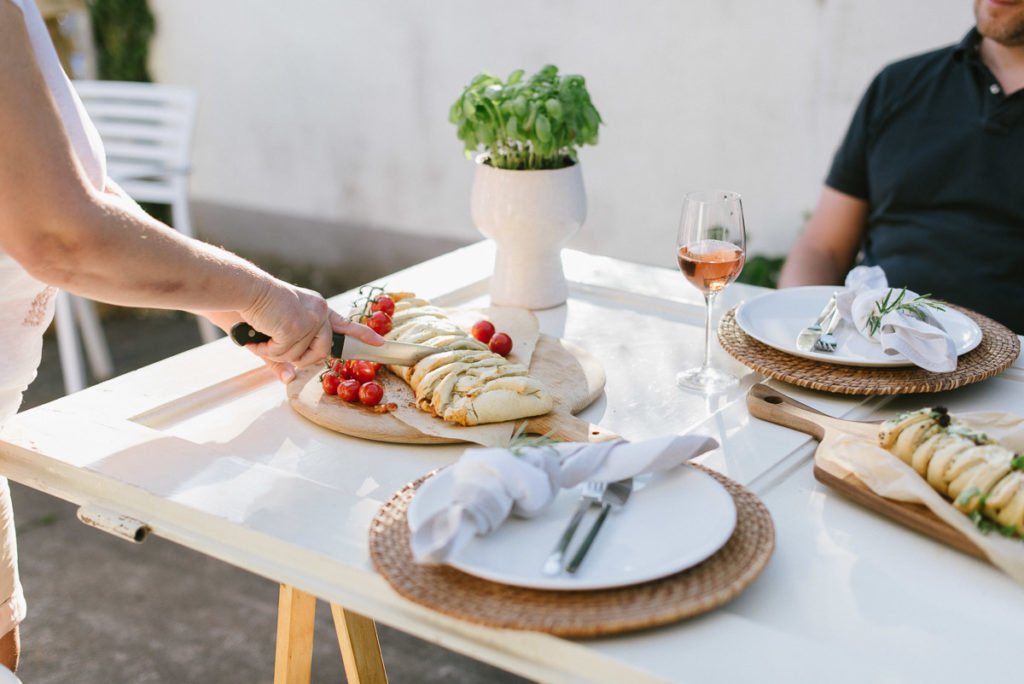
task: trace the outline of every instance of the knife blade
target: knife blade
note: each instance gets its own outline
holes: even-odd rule
[[[356,338],[333,332],[331,355],[337,358],[365,360],[388,365],[411,366],[427,356],[444,351],[445,350],[426,345],[389,341],[380,346],[369,345]],[[230,337],[239,346],[267,341],[271,338],[262,332],[256,331],[249,323],[240,322],[231,327]]]

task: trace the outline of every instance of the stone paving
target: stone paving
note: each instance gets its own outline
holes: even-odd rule
[[[278,584],[155,537],[135,546],[83,525],[75,518],[75,506],[12,482],[20,549],[22,578],[29,604],[29,616],[22,628],[23,654],[19,675],[26,684],[204,683],[237,684],[272,681]],[[525,680],[380,625],[382,649],[391,682],[509,683]],[[105,324],[118,372],[125,372],[200,344],[193,319],[177,314],[156,314],[141,318],[124,316],[107,319]],[[328,606],[318,603],[312,682],[345,682]],[[63,392],[55,339],[47,338],[39,376],[26,395],[25,408],[58,398]]]

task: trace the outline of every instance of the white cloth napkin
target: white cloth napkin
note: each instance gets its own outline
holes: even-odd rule
[[[912,314],[897,310],[884,315],[875,336],[871,334],[867,321],[875,310],[876,304],[882,301],[890,291],[885,272],[879,267],[858,266],[850,271],[845,282],[847,290],[837,295],[837,307],[843,319],[851,323],[860,334],[871,341],[880,344],[884,352],[889,355],[902,354],[917,366],[933,372],[948,372],[956,369],[957,363],[956,347],[953,340],[927,306],[920,307],[925,317],[923,321]],[[917,297],[917,293],[907,290],[904,299],[910,301]]]
[[[717,447],[718,443],[710,437],[669,435],[635,443],[620,440],[593,444],[567,443],[522,449],[518,454],[503,448],[467,449],[460,460],[423,484],[408,512],[413,557],[419,563],[440,563],[461,548],[475,535],[485,535],[496,529],[512,514],[528,518],[536,515],[555,499],[560,489],[574,487],[587,480],[614,481],[643,474],[664,471]]]

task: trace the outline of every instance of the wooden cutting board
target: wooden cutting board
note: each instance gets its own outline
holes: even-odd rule
[[[876,440],[880,423],[849,421],[831,417],[785,395],[764,384],[755,384],[749,391],[747,397],[748,411],[755,417],[809,434],[820,442],[818,449],[826,448],[841,435],[852,435]],[[987,560],[982,551],[966,536],[948,525],[923,505],[897,501],[879,496],[853,475],[840,478],[814,465],[815,478],[861,505],[970,555]]]
[[[605,383],[605,374],[600,364],[590,353],[571,343],[541,334],[531,360],[530,375],[544,383],[554,398],[554,409],[548,414],[527,419],[527,431],[534,434],[548,434],[565,441],[602,441],[616,436],[574,416],[593,402],[602,394]],[[436,444],[466,442],[473,439],[448,438],[425,434],[390,414],[378,414],[358,404],[351,404],[323,393],[319,377],[322,367],[310,367],[299,371],[287,388],[289,403],[299,413],[314,423],[347,435],[378,441],[411,444]],[[458,430],[473,430],[452,426]],[[380,373],[390,373],[385,368]],[[386,391],[384,401],[389,401]]]

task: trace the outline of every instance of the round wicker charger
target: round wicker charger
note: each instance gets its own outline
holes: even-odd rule
[[[501,628],[539,631],[567,637],[593,637],[658,626],[698,615],[728,602],[745,589],[764,569],[774,549],[774,527],[768,510],[756,496],[738,484],[713,471],[694,464],[722,483],[733,497],[737,510],[737,526],[731,538],[717,553],[699,565],[670,576],[642,584],[597,591],[554,591],[529,589],[490,582],[442,565],[418,565],[412,559],[406,513],[415,491],[429,475],[405,486],[382,505],[371,526],[369,540],[370,554],[375,567],[400,595],[437,611],[475,623]]]
[[[810,389],[850,395],[884,395],[939,392],[953,389],[992,377],[1011,366],[1020,353],[1020,340],[1013,332],[1001,324],[985,316],[964,308],[944,303],[971,318],[982,329],[982,340],[977,348],[959,357],[956,370],[946,373],[934,373],[917,367],[877,368],[847,366],[801,358],[770,347],[747,335],[735,321],[735,306],[722,317],[718,330],[719,340],[723,348],[740,362],[767,377]]]

